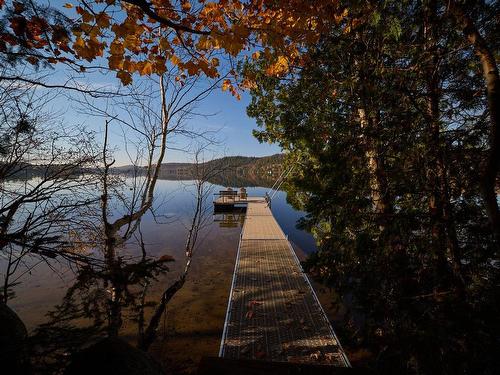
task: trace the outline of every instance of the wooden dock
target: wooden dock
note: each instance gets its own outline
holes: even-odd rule
[[[273,215],[265,199],[252,197],[246,199],[247,210],[240,239],[219,356],[228,359],[255,359],[269,361],[327,364],[349,368],[349,362],[307,277],[303,271],[292,247]]]

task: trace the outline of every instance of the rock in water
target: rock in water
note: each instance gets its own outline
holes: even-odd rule
[[[74,355],[70,364],[64,372],[65,375],[108,375],[112,374],[129,375],[162,375],[163,373],[160,366],[146,353],[117,338],[106,338],[101,340],[89,347]]]

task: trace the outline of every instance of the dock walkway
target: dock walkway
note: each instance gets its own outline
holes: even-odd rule
[[[264,198],[252,198],[247,201],[247,210],[240,239],[219,356],[230,359],[258,359],[270,361],[297,362],[309,362],[348,367],[349,363],[307,277],[303,271],[292,247],[273,215]]]

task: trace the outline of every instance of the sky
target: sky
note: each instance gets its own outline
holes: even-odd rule
[[[242,93],[240,101],[227,92],[217,89],[196,107],[196,111],[211,116],[205,117],[200,116],[187,120],[187,127],[202,130],[216,130],[217,144],[212,145],[209,150],[204,156],[205,160],[225,156],[265,156],[282,152],[278,145],[257,142],[251,131],[258,128],[254,119],[247,116],[246,108],[250,101],[250,94]],[[66,124],[85,128],[96,133],[98,141],[103,139],[104,119],[87,113],[82,113],[82,104],[70,100],[65,96],[61,96],[52,102],[53,111],[61,114],[62,121]],[[113,155],[116,160],[116,166],[132,164],[124,149],[124,138],[123,127],[113,123],[110,129],[110,146],[115,150]],[[165,162],[193,162],[193,157],[192,153],[180,151],[192,148],[193,140],[181,137],[177,137],[169,143],[173,149],[168,150]],[[112,76],[92,75],[86,75],[85,80],[86,84],[97,87],[118,87],[119,81]],[[50,82],[55,83],[65,82],[64,71],[56,69],[54,76],[50,78]],[[139,77],[134,77],[139,81]],[[88,112],[87,108],[84,112]]]
[[[207,119],[200,118],[191,120],[191,125],[200,125],[203,127],[220,129],[220,133],[216,136],[221,140],[221,144],[216,146],[219,155],[234,156],[265,156],[275,154],[281,151],[277,145],[272,145],[265,143],[261,144],[252,136],[252,130],[257,129],[257,125],[254,119],[247,116],[246,111],[246,107],[250,101],[250,96],[245,92],[239,101],[228,93],[217,90],[210,95],[200,107],[200,110],[206,113],[216,113],[216,116],[211,116]],[[174,156],[180,159],[172,161],[178,161],[191,156],[178,154]]]
[[[209,158],[224,156],[266,156],[281,152],[277,145],[261,144],[253,137],[252,130],[257,128],[255,120],[248,117],[246,113],[246,107],[250,101],[250,96],[246,93],[242,93],[240,101],[227,92],[216,90],[197,107],[197,112],[215,114],[207,118],[198,117],[188,120],[187,126],[192,128],[218,130],[217,136],[218,144],[211,147]],[[62,96],[54,101],[53,105],[58,112],[62,114],[64,122],[73,125],[82,126],[96,132],[97,136],[102,138],[104,120],[81,113],[81,106]],[[192,155],[178,150],[188,148],[192,140],[177,138],[173,144],[176,150],[169,150],[165,162],[192,162]],[[115,150],[116,165],[124,165],[131,163],[124,150],[123,131],[111,129],[110,141]],[[85,83],[97,87],[109,85],[117,88],[121,83],[114,77],[114,73],[105,75],[96,73],[80,77]],[[60,83],[65,81],[68,74],[58,64],[50,80],[54,83]],[[62,7],[68,0],[54,0],[50,4],[69,15],[74,11]],[[107,65],[107,61],[101,61],[100,64]],[[134,75],[134,80],[139,80],[138,76]]]

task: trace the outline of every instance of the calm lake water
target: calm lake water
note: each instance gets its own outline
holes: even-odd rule
[[[195,252],[192,266],[186,284],[169,305],[166,317],[161,328],[160,337],[153,349],[154,356],[173,370],[183,372],[192,372],[201,356],[216,356],[218,352],[240,232],[244,214],[226,215],[212,215],[210,211],[206,226],[200,236],[199,245]],[[141,227],[148,251],[152,255],[160,256],[166,254],[173,256],[177,260],[172,263],[170,272],[151,287],[151,298],[154,300],[168,283],[174,280],[184,266],[184,258],[183,249],[189,223],[194,207],[194,187],[190,181],[178,181],[160,180],[157,187],[156,218],[149,213],[144,219]],[[35,269],[29,277],[23,277],[16,289],[16,298],[9,303],[30,329],[46,321],[45,314],[60,302],[65,292],[72,282],[73,272],[62,264],[55,266],[55,270],[42,265]],[[286,201],[286,193],[280,191],[273,197],[272,210],[277,220],[294,245],[299,256],[315,251],[316,247],[312,236],[296,228],[296,222],[304,214],[293,209]],[[263,196],[268,188],[247,188],[248,196]],[[135,327],[131,324],[124,326],[124,335],[133,340]],[[213,194],[225,187],[210,185]],[[211,210],[213,195],[210,195],[208,204]]]

